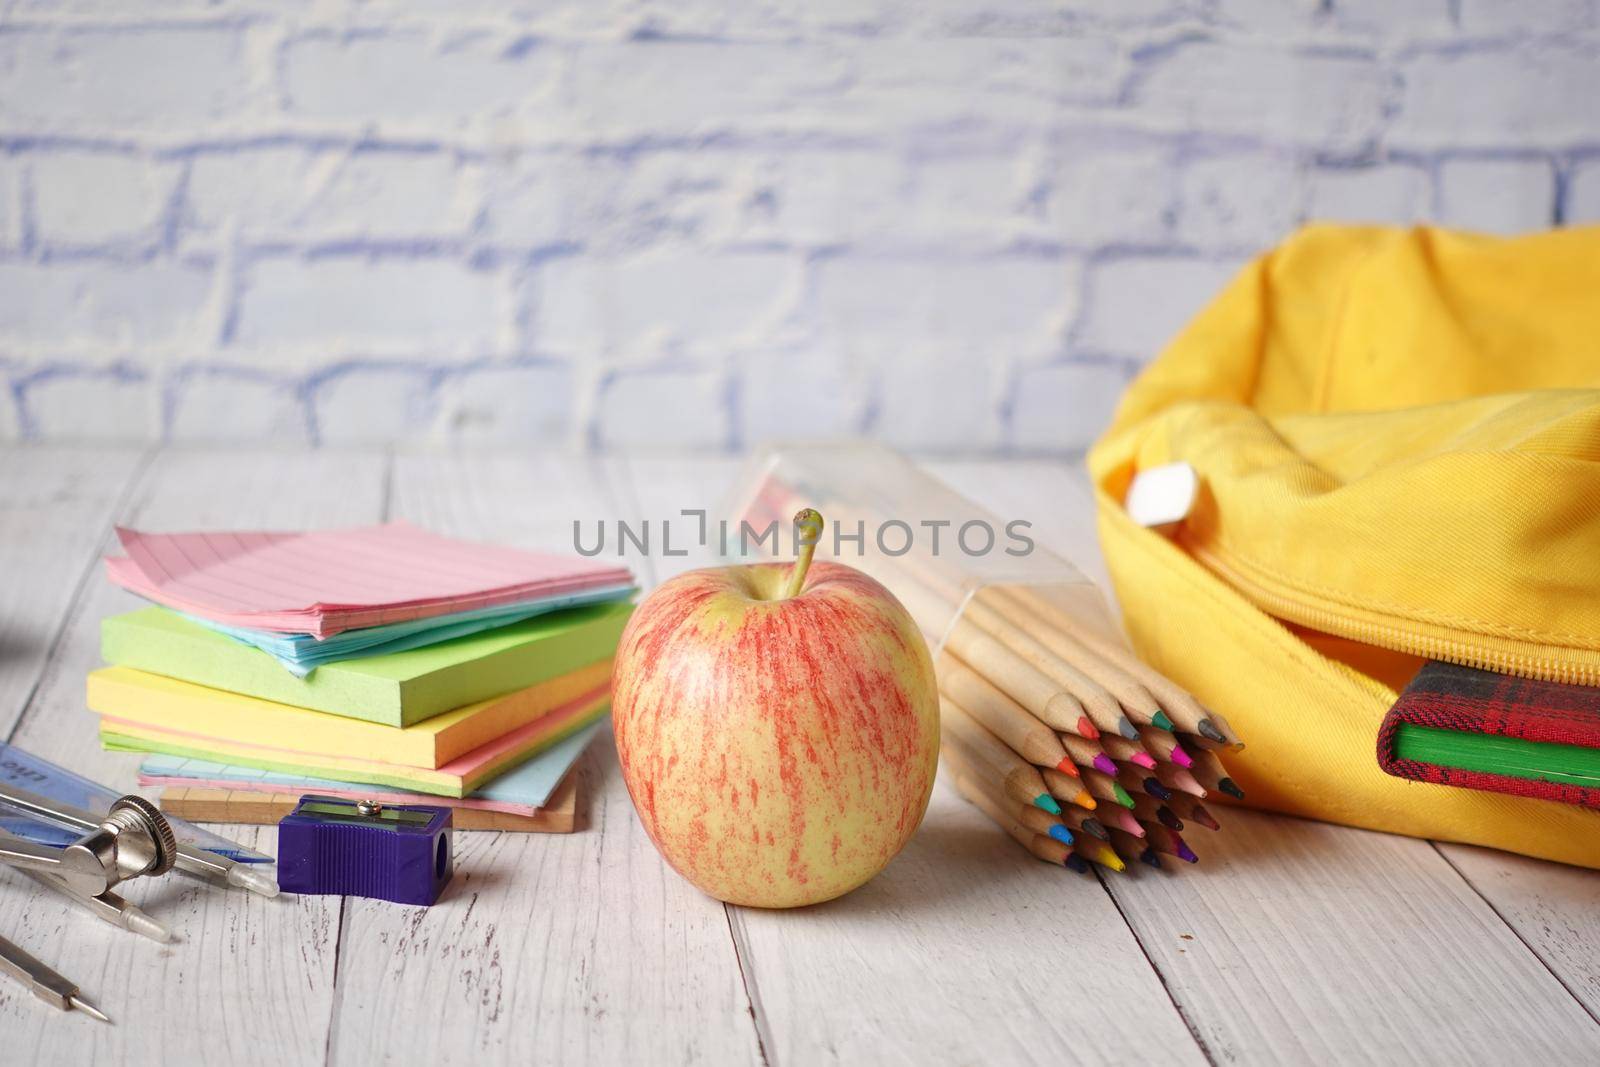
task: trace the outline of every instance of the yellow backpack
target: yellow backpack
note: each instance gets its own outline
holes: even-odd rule
[[[1146,659],[1224,714],[1249,745],[1228,763],[1254,806],[1384,831],[1483,845],[1600,869],[1600,812],[1546,801],[1408,781],[1383,774],[1374,755],[1379,724],[1408,678],[1428,658],[1527,676],[1600,686],[1600,226],[1505,239],[1427,228],[1314,226],[1249,265],[1132,383],[1110,428],[1090,454],[1102,542],[1132,641]],[[1185,519],[1171,528],[1149,529],[1130,519],[1123,502],[1136,473],[1180,461],[1198,472],[1199,491]]]

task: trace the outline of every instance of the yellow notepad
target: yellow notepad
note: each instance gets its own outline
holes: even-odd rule
[[[290,706],[123,667],[104,667],[88,674],[87,705],[92,711],[126,722],[163,730],[256,746],[326,756],[342,756],[435,770],[495,739],[535,721],[575,699],[608,683],[612,662],[607,658],[537,685],[469,705],[403,728]]]
[[[385,785],[444,796],[461,797],[602,716],[610,706],[609,686],[603,686],[524,726],[482,746],[437,769],[411,767],[352,756],[325,756],[225,741],[185,732],[163,730],[106,716],[101,719],[101,740],[105,748],[124,751],[153,752],[353,783]]]

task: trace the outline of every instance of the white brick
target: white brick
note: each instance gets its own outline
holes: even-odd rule
[[[152,27],[0,30],[0,100],[4,100],[8,125],[32,128],[94,129],[120,133],[130,126],[166,131],[174,124],[217,119],[237,110],[249,98],[250,86],[246,33],[237,27]]]
[[[880,238],[902,214],[909,195],[907,166],[899,156],[879,151],[798,152],[773,162],[771,180],[773,204],[772,232],[785,239],[808,245],[846,244]]]
[[[1079,269],[1074,262],[1045,258],[1018,257],[976,260],[900,259],[878,260],[851,256],[822,261],[816,282],[817,322],[829,335],[846,339],[884,337],[910,347],[932,340],[963,340],[1011,345],[1043,341],[1060,332],[1074,311]]]
[[[433,408],[429,373],[423,368],[395,366],[359,366],[338,369],[313,385],[311,396],[318,442],[325,445],[358,445],[413,440],[432,418]]]
[[[170,203],[180,170],[175,164],[151,162],[137,157],[85,152],[54,152],[35,156],[30,163],[34,225],[40,242],[48,247],[68,248],[121,243],[156,244],[161,238],[160,226]]]
[[[1039,101],[1070,103],[1109,103],[1116,98],[1124,72],[1124,53],[1111,35],[1076,35],[997,37],[980,36],[913,38],[891,36],[864,39],[851,50],[869,110],[882,121],[906,115],[947,121],[952,114],[982,111],[1011,96],[1036,109]],[[850,100],[850,109],[862,107],[862,100]]]
[[[554,260],[544,266],[533,284],[533,318],[539,351],[602,350],[614,353],[667,345],[714,346],[738,339],[759,337],[776,326],[797,298],[801,274],[799,260],[785,253],[682,253],[669,251],[617,261],[573,257]]]
[[[291,384],[248,369],[221,369],[190,371],[173,385],[174,395],[166,429],[168,438],[181,442],[309,443],[307,408]]]
[[[283,65],[287,107],[295,114],[329,118],[379,121],[407,126],[428,122],[481,123],[520,116],[539,120],[539,107],[553,83],[557,65],[555,48],[549,44],[514,41],[484,33],[438,34],[366,31],[340,35],[317,34],[293,40],[286,46]]]
[[[1000,426],[998,417],[1000,371],[1008,362],[1009,352],[998,346],[974,342],[966,344],[928,344],[886,346],[881,369],[875,435],[895,446],[914,450],[949,453],[989,450],[999,443]]]
[[[1216,296],[1237,272],[1238,262],[1140,256],[1113,260],[1092,266],[1087,280],[1085,317],[1077,333],[1078,347],[1089,351],[1147,359],[1154,356],[1196,313]]]
[[[785,44],[646,40],[581,46],[574,60],[571,91],[581,128],[611,134],[646,131],[658,137],[715,131],[739,120],[772,119],[788,128],[808,116],[807,98],[844,84],[845,66],[839,56],[808,43]]]
[[[13,442],[20,440],[23,436],[21,420],[13,390],[7,381],[3,394],[0,394],[0,441]]]
[[[454,262],[423,259],[344,257],[264,260],[251,268],[243,285],[238,314],[237,340],[244,344],[311,341],[321,344],[378,343],[408,351],[424,348],[457,351],[490,347],[499,340],[504,302],[498,277]]]
[[[1568,223],[1600,223],[1600,160],[1593,160],[1577,168],[1570,177],[1568,185],[1565,218]]]
[[[1554,219],[1554,177],[1550,164],[1543,160],[1493,160],[1460,159],[1446,161],[1439,169],[1439,220],[1447,225],[1494,233],[1509,234],[1551,227]]]
[[[739,358],[738,414],[745,445],[783,438],[804,439],[862,433],[872,391],[872,377],[866,362],[834,345],[816,350],[761,351]]]
[[[1031,452],[1080,451],[1088,448],[1106,427],[1129,380],[1127,367],[1112,363],[1070,363],[1025,369],[1017,376],[1014,393],[1009,444],[1016,449]]]
[[[570,443],[573,430],[572,417],[575,407],[575,382],[572,368],[566,364],[550,363],[531,366],[469,368],[450,376],[441,386],[435,436],[455,444],[486,445],[519,444],[561,445]]]
[[[319,153],[299,149],[275,148],[202,156],[195,161],[187,190],[193,225],[209,231],[235,223],[244,235],[255,237],[297,236],[325,239],[448,238],[467,234],[475,218],[481,193],[481,168],[441,153],[359,151],[353,154]]]
[[[10,159],[0,157],[0,251],[14,250],[20,245],[22,237],[20,167]]]
[[[1397,164],[1319,169],[1311,175],[1307,216],[1314,220],[1408,224],[1424,219],[1429,213],[1430,185],[1428,175],[1419,167]]]
[[[85,368],[81,370],[65,369],[42,374],[21,385],[21,400],[33,433],[46,441],[101,441],[152,440],[158,433],[158,396],[155,387],[143,374],[125,368],[103,369]]]
[[[1135,80],[1132,103],[1140,118],[1164,120],[1185,129],[1242,133],[1293,142],[1336,145],[1358,144],[1376,135],[1380,127],[1388,78],[1376,60],[1358,55],[1299,53],[1271,44],[1228,44],[1193,40],[1142,58],[1143,72]]]
[[[1449,32],[1453,30],[1450,11],[1450,0],[1338,0],[1333,5],[1332,15],[1335,24],[1342,28],[1384,35],[1407,34],[1426,32]]]
[[[905,209],[888,214],[895,236],[911,237],[930,244],[979,244],[1000,246],[1038,227],[1025,214],[1031,186],[1030,175],[1018,159],[1006,156],[966,155],[926,160],[916,168],[909,197],[897,200]],[[880,190],[885,197],[895,199],[893,187]]]
[[[1402,65],[1404,93],[1390,143],[1453,147],[1479,146],[1494,147],[1593,140],[1596,129],[1590,103],[1600,97],[1600,64],[1593,44],[1525,44],[1509,49],[1483,47],[1422,53]]]
[[[603,387],[598,406],[597,443],[603,447],[634,447],[706,449],[726,448],[730,440],[729,390],[726,379],[716,372],[687,370],[628,370],[619,371]]]
[[[486,180],[485,228],[501,246],[536,248],[581,243],[587,253],[628,251],[653,243],[673,242],[701,244],[758,236],[769,240],[773,231],[757,171],[766,161],[764,156],[717,150],[669,150],[620,156],[602,155],[594,158],[545,154],[530,155],[508,163],[491,163]]]
[[[1277,243],[1303,218],[1304,190],[1300,169],[1289,159],[1263,152],[1200,158],[1186,167],[1181,176],[1178,236],[1186,242],[1208,248],[1255,250]]]
[[[130,264],[89,262],[27,263],[0,263],[0,338],[56,344],[99,340],[113,345],[167,342],[192,336],[206,312],[211,284],[209,269],[166,261]]]
[[[1595,0],[1518,0],[1512,3],[1505,0],[1457,0],[1459,7],[1459,20],[1462,31],[1470,34],[1533,31],[1543,34],[1593,28],[1597,23],[1597,5]]]
[[[1076,140],[1068,143],[1070,155],[1049,167],[1046,206],[1047,223],[1050,236],[1074,246],[1156,243],[1168,238],[1174,211],[1174,175],[1167,153],[1159,150],[1121,151],[1099,151],[1092,142],[1085,144]]]
[[[1255,32],[1265,31],[1307,31],[1317,22],[1324,5],[1323,0],[1218,0],[1217,9],[1223,19]]]

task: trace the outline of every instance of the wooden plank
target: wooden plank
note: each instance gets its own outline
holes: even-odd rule
[[[173,927],[180,940],[161,946],[105,925],[13,874],[0,895],[0,929],[74,979],[119,1025],[107,1027],[82,1017],[63,1018],[8,981],[0,983],[0,1022],[9,1055],[24,1063],[205,1062],[272,1065],[321,1063],[331,1010],[339,900],[332,898],[261,898],[236,890],[221,890],[179,876],[129,883],[124,894]],[[382,514],[385,464],[383,455],[271,452],[176,452],[159,455],[136,487],[118,520],[154,529],[261,526],[287,528],[377,521]],[[133,789],[138,757],[101,751],[83,696],[85,673],[98,664],[98,627],[102,616],[133,607],[138,601],[96,577],[83,591],[14,739],[23,747],[117,788]],[[272,830],[222,828],[240,842],[272,851]]]
[[[1519,939],[1427,842],[1229,808],[1217,811],[1223,830],[1188,834],[1202,863],[1166,874],[1108,879],[1108,885],[1213,1060],[1245,1062],[1483,1062],[1548,1055],[1563,1060],[1600,1048],[1600,1028]],[[1006,516],[1032,518],[1042,543],[1057,548],[1093,574],[1098,568],[1098,548],[1083,514],[1088,498],[1081,473],[965,462],[940,466],[941,476]]]
[[[637,822],[620,779],[609,730],[602,731],[580,765],[590,784],[589,830],[568,836],[472,835],[460,844],[456,880],[447,898],[431,909],[403,909],[373,901],[349,901],[340,956],[338,1013],[328,1055],[332,1063],[368,1064],[386,1054],[420,1063],[541,1062],[753,1062],[759,1055],[738,966],[722,909],[664,866]],[[558,550],[571,550],[571,518],[614,520],[619,512],[606,465],[555,457],[492,460],[406,455],[395,469],[395,513],[443,532]]]
[[[158,801],[163,812],[192,821],[249,825],[275,825],[294,810],[303,794],[295,793],[188,787],[169,787],[161,791]],[[547,805],[531,815],[464,807],[452,808],[452,827],[459,831],[498,831],[522,833],[571,833],[575,831],[580,776],[569,772],[550,797]]]
[[[1600,1019],[1600,872],[1465,845],[1435,843],[1442,855],[1515,932],[1595,1019]]]
[[[779,1063],[848,1062],[994,1062],[1059,1059],[1069,1062],[1108,1062],[1146,1058],[1172,1063],[1203,1063],[1189,1033],[1099,881],[1037,862],[941,781],[921,829],[901,855],[876,879],[840,900],[795,913],[728,908],[770,1058]],[[708,504],[714,510],[732,487],[739,465],[635,460],[627,466],[640,515],[658,518]],[[714,562],[714,547],[656,565],[680,571]],[[1071,990],[1095,990],[1080,1002]]]
[[[34,688],[75,594],[96,562],[117,504],[142,458],[138,449],[7,449],[0,451],[0,574],[5,575],[5,596],[0,599],[0,741],[10,736]]]

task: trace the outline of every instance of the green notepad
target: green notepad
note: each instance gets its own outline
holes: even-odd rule
[[[1600,784],[1600,750],[1574,745],[1530,741],[1522,738],[1460,732],[1405,723],[1398,727],[1395,743],[1396,755],[1402,758],[1440,766],[1521,778],[1593,787]]]
[[[102,654],[108,662],[227,691],[393,726],[407,726],[471,703],[537,684],[613,655],[633,605],[613,603],[558,612],[422,648],[322,665],[304,680],[293,675],[267,653],[190,622],[163,608],[152,607],[104,619],[102,626]]]

